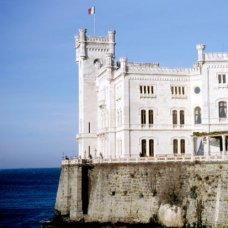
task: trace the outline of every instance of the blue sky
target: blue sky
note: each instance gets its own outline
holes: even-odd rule
[[[60,166],[61,157],[63,153],[71,156],[77,154],[77,146],[75,138],[77,131],[78,121],[77,104],[78,98],[77,67],[75,63],[74,38],[80,28],[88,28],[88,35],[93,35],[93,16],[87,15],[87,8],[96,5],[96,35],[105,35],[109,29],[116,30],[116,57],[128,56],[129,61],[144,62],[159,62],[161,66],[184,67],[190,67],[196,60],[195,44],[202,43],[207,45],[207,51],[219,52],[228,50],[228,16],[227,12],[228,0],[145,0],[141,1],[131,0],[117,0],[113,1],[97,0],[0,0],[0,148],[0,168],[54,167]]]

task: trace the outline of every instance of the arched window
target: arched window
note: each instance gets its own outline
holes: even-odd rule
[[[149,156],[153,157],[154,155],[154,141],[155,140],[151,139],[149,141]]]
[[[218,109],[219,113],[219,118],[226,118],[227,116],[227,103],[223,101],[220,101],[219,104],[219,111]]]
[[[194,111],[195,124],[201,124],[202,120],[201,119],[201,108],[200,107],[196,107]]]
[[[153,124],[154,120],[153,122],[153,110],[149,110],[149,124]]]
[[[101,63],[99,59],[95,59],[94,61],[94,65],[96,69],[100,69],[101,67]]]
[[[141,124],[146,124],[146,110],[141,110]]]
[[[143,139],[141,142],[141,156],[144,157],[146,156],[146,139]]]
[[[185,140],[183,139],[180,140],[181,148],[181,154],[184,154],[185,152]]]
[[[173,153],[176,154],[178,153],[178,141],[179,140],[175,139],[173,141]]]
[[[173,110],[172,113],[173,125],[176,125],[177,123],[177,111],[175,110]]]
[[[184,112],[184,110],[181,110],[180,113],[180,124],[183,125],[184,125],[185,121]]]

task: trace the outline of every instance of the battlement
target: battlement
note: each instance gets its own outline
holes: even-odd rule
[[[79,29],[79,35],[75,36],[76,59],[77,62],[79,59],[80,58],[84,59],[88,57],[89,56],[89,52],[104,52],[112,54],[113,58],[115,55],[115,31],[108,31],[107,35],[105,36],[87,36],[87,30],[85,29]]]
[[[205,61],[228,61],[228,52],[214,52],[212,53],[205,53]]]
[[[136,63],[128,62],[127,65],[128,69],[128,73],[149,73],[154,74],[154,73],[158,74],[162,74],[181,75],[185,75],[199,74],[200,72],[200,71],[199,67],[196,66],[192,68],[171,68],[161,67],[160,68],[159,63]]]
[[[205,53],[204,51],[206,47],[204,44],[198,44],[197,46],[196,44],[196,48],[198,53],[198,62],[202,63],[206,62],[227,61],[228,61],[228,52],[219,52]]]
[[[104,43],[108,43],[109,41],[108,37],[104,37],[98,36],[100,37],[87,37],[86,41],[89,42]]]
[[[128,66],[137,67],[141,68],[140,67],[150,68],[159,67],[159,63],[146,63],[132,62],[128,62]]]

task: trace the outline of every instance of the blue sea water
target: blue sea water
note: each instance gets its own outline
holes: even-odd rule
[[[53,217],[54,213],[54,207],[58,184],[60,172],[60,168],[48,168],[46,169],[22,169],[0,170],[0,227],[41,227],[41,222],[49,219]]]

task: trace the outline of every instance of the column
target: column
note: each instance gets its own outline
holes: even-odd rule
[[[178,139],[178,146],[177,144],[178,150],[178,155],[182,154],[181,153],[181,139]]]

